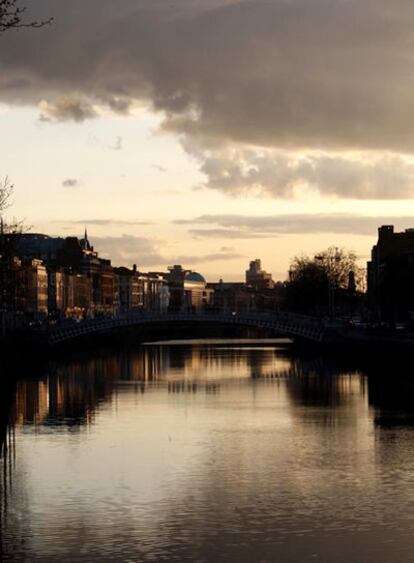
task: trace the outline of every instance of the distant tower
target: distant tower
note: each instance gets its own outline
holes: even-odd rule
[[[84,238],[80,240],[80,245],[82,250],[86,252],[93,252],[93,248],[90,244],[88,238],[87,228],[85,226],[85,229]]]
[[[267,271],[262,270],[261,263],[261,259],[255,259],[249,263],[249,269],[245,271],[246,279],[246,285],[255,288],[256,290],[271,289],[275,286],[271,274],[266,272]]]

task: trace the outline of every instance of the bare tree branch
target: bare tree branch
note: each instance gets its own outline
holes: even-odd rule
[[[53,19],[52,17],[47,20],[42,20],[26,21],[24,18],[26,10],[26,6],[20,7],[16,4],[18,0],[0,0],[0,33],[4,32],[11,29],[26,27],[38,28],[52,23]]]
[[[10,181],[7,175],[4,180],[0,180],[0,217],[4,212],[10,205],[10,199],[12,195],[14,186]]]
[[[0,238],[6,235],[16,234],[28,230],[23,221],[13,218],[11,222],[6,221],[4,217],[4,213],[12,204],[11,200],[14,190],[14,186],[7,176],[2,180],[0,180]]]

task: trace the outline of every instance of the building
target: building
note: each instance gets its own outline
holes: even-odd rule
[[[214,309],[233,312],[242,311],[249,311],[255,309],[255,290],[251,287],[241,282],[224,282],[221,280],[217,283],[211,283],[207,286],[214,291],[214,296],[213,303]]]
[[[114,272],[118,277],[118,281],[119,301],[120,311],[126,311],[131,309],[160,310],[167,310],[170,303],[170,294],[167,279],[167,274],[156,272],[143,273],[138,271],[135,264],[132,269],[124,267],[114,268]]]
[[[376,320],[389,322],[406,321],[414,318],[414,229],[408,229],[402,232],[395,232],[392,224],[379,227],[377,244],[372,248],[371,260],[367,265],[368,301],[372,316]]]
[[[48,293],[49,315],[52,319],[71,318],[84,318],[92,315],[93,310],[92,291],[92,280],[85,275],[69,271],[48,269]]]
[[[84,237],[80,239],[76,237],[56,238],[41,234],[25,235],[14,235],[13,246],[18,252],[3,273],[7,274],[7,292],[6,283],[2,283],[1,297],[3,305],[0,309],[4,311],[22,311],[32,317],[37,318],[48,315],[51,319],[82,318],[104,315],[113,315],[131,310],[168,311],[195,311],[214,307],[214,289],[209,286],[202,275],[177,265],[170,267],[168,272],[139,272],[134,264],[132,269],[124,267],[113,268],[110,260],[101,258],[89,241],[86,228]],[[0,271],[0,280],[4,277]]]
[[[98,299],[95,303],[95,311],[104,314],[117,314],[119,306],[118,285],[118,280],[113,268],[112,268],[110,260],[100,259],[100,269],[98,277],[100,288],[100,303]]]
[[[66,306],[65,299],[65,273],[61,270],[48,269],[48,302],[49,316],[54,319],[64,318]]]
[[[179,311],[185,309],[186,305],[184,293],[184,282],[185,276],[191,273],[191,270],[187,270],[183,269],[181,265],[175,265],[169,267],[167,276],[168,284],[170,292],[170,309],[174,311]]]
[[[44,234],[36,233],[16,233],[9,236],[13,249],[13,253],[17,256],[21,257],[41,260],[48,264],[55,262],[58,254],[65,244],[65,239],[60,237],[52,237]]]
[[[86,228],[84,236],[80,241],[77,237],[55,238],[40,234],[22,234],[14,235],[13,246],[16,251],[16,255],[24,260],[42,260],[48,271],[48,307],[53,318],[69,317],[90,316],[97,314],[116,314],[119,304],[118,281],[110,261],[100,258],[90,243]]]
[[[140,277],[135,264],[132,269],[122,267],[114,268],[114,272],[118,277],[118,290],[120,311],[124,311],[132,309],[142,308],[144,305],[143,285],[140,279]]]
[[[170,294],[167,277],[167,274],[156,272],[150,272],[148,273],[141,273],[140,276],[143,286],[144,304],[144,308],[148,310],[160,310],[161,308],[165,309],[165,306],[168,300],[167,308],[169,307],[170,301]]]
[[[170,302],[170,293],[168,285],[165,283],[158,285],[158,297],[157,295],[158,303],[158,310],[161,312],[167,312],[169,308]]]
[[[183,269],[181,265],[175,265],[168,268],[169,272],[167,277],[170,295],[170,309],[178,311],[184,310],[188,311],[190,310],[195,311],[208,308],[212,308],[214,304],[214,292],[213,288],[207,286],[207,282],[201,274],[189,270]]]
[[[45,265],[42,260],[34,259],[22,259],[18,257],[12,257],[7,264],[2,264],[2,268],[0,268],[1,286],[1,297],[0,311],[20,314],[24,313],[26,320],[40,320],[47,317],[49,308],[48,299],[48,274]]]
[[[250,286],[257,290],[270,289],[274,288],[274,283],[272,279],[272,275],[263,270],[261,266],[261,259],[255,259],[249,263],[249,268],[246,272],[246,285]]]
[[[48,276],[46,267],[42,261],[37,259],[30,259],[23,261],[22,267],[21,288],[22,304],[24,312],[29,314],[33,318],[37,320],[47,317],[48,313]]]
[[[211,287],[207,287],[207,283],[204,277],[200,274],[196,272],[190,272],[185,276],[183,284],[185,309],[197,311],[213,307],[214,291]]]
[[[93,295],[92,280],[85,275],[73,272],[66,272],[64,276],[64,294],[63,309],[65,317],[74,318],[83,318],[94,315],[92,296]]]
[[[77,237],[67,237],[64,244],[57,253],[56,262],[58,266],[68,272],[85,276],[91,280],[92,288],[92,297],[89,309],[93,315],[110,315],[115,314],[118,310],[119,303],[118,288],[118,281],[110,260],[99,258],[98,254],[88,240],[87,230],[83,238],[79,240]]]

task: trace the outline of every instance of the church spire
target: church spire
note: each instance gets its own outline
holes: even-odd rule
[[[87,229],[85,226],[85,229],[84,238],[80,240],[80,245],[83,251],[93,251],[93,247],[90,244],[88,240],[88,236]]]

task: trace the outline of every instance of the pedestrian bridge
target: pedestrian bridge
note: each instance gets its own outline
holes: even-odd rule
[[[115,333],[121,330],[146,328],[150,325],[159,325],[165,328],[172,324],[176,326],[192,324],[215,324],[225,326],[234,326],[253,327],[267,329],[289,337],[304,339],[315,342],[323,342],[325,335],[325,324],[320,319],[286,312],[271,312],[267,313],[249,312],[139,312],[132,312],[111,317],[102,317],[78,321],[68,320],[48,327],[47,336],[48,344],[52,346],[62,344],[83,337]]]

